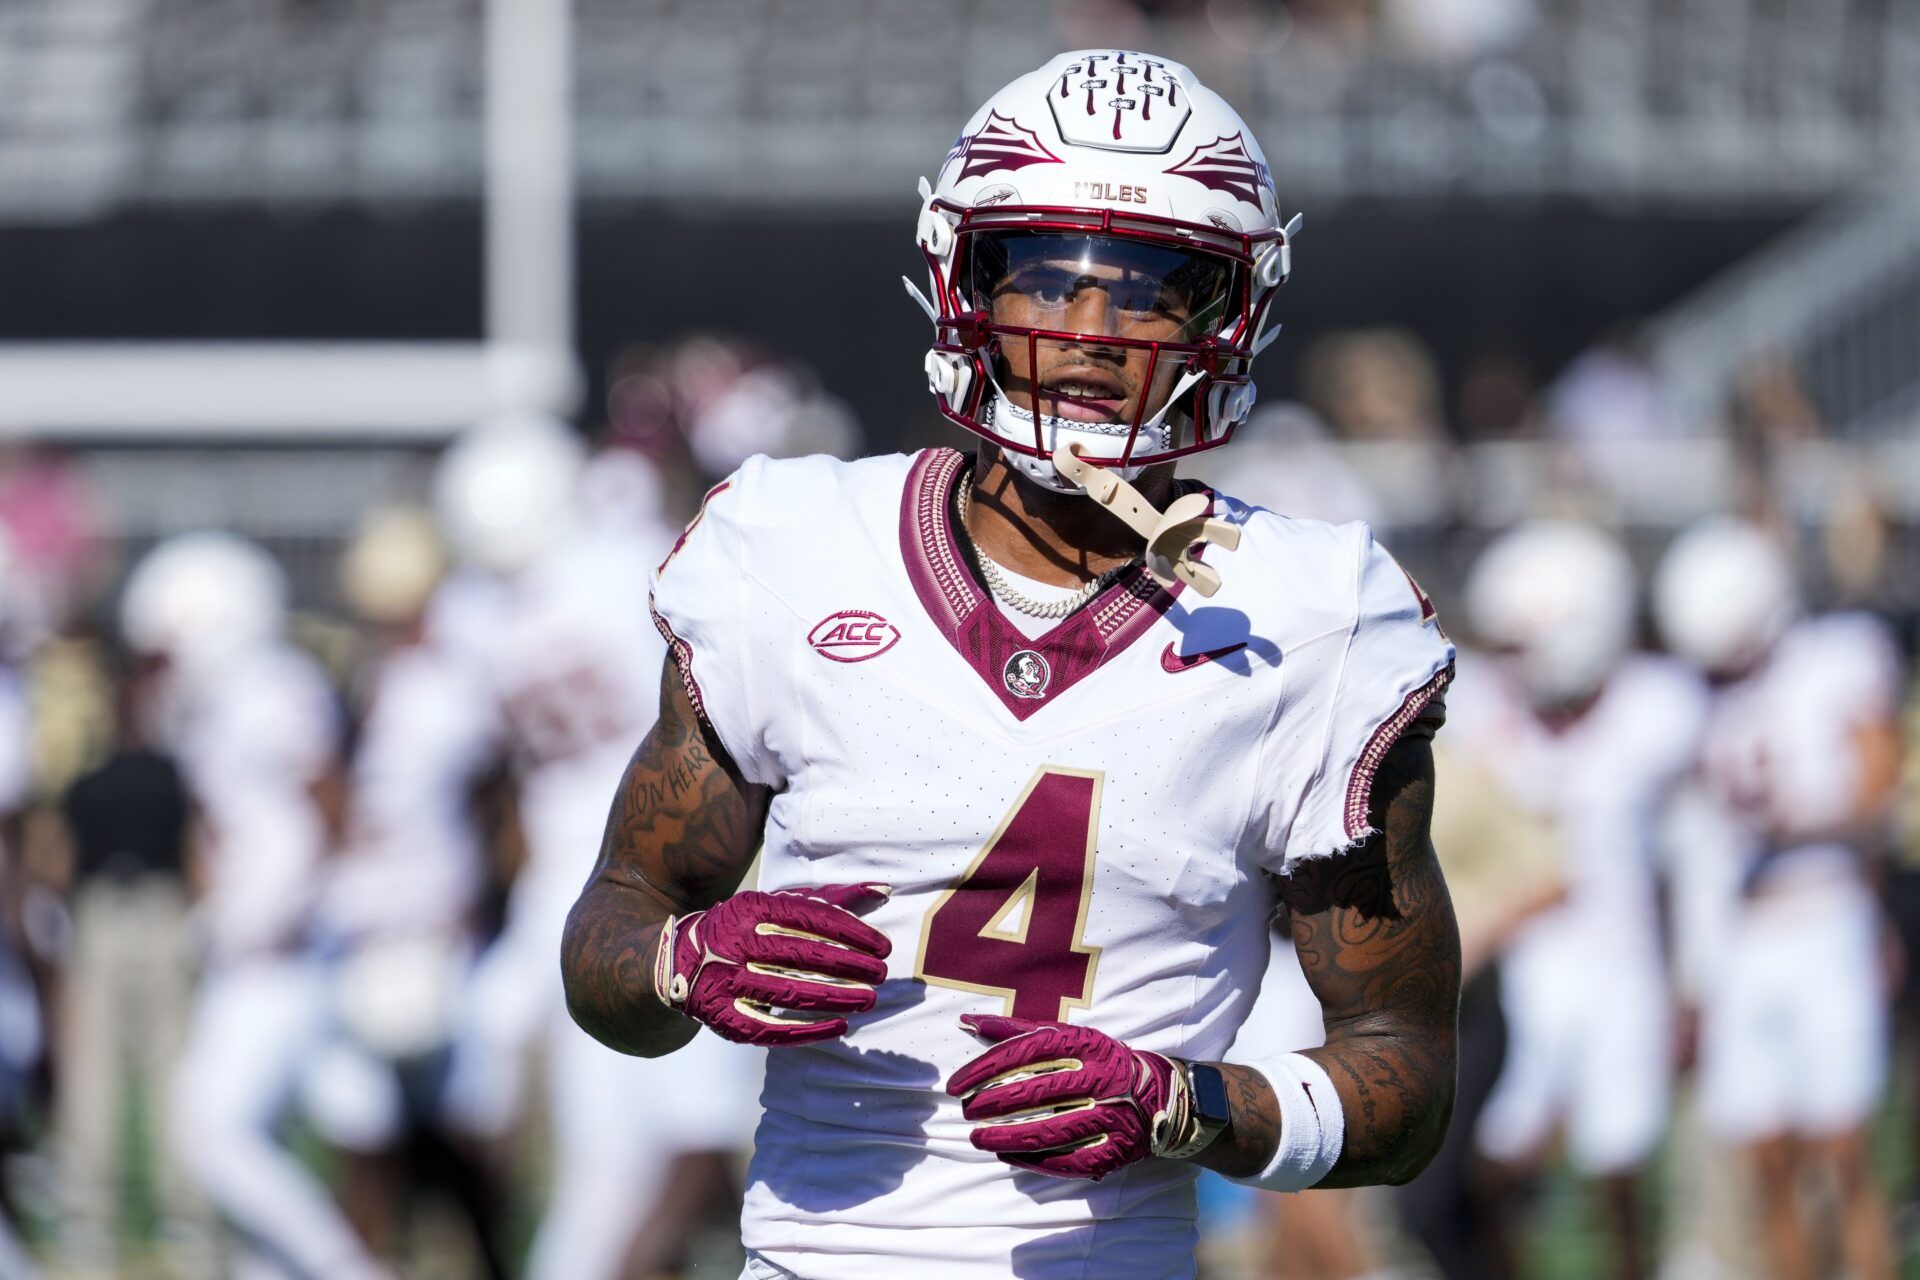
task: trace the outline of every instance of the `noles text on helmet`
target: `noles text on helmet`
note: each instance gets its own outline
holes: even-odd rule
[[[1279,331],[1270,304],[1290,270],[1290,245],[1300,221],[1281,224],[1271,177],[1253,134],[1235,111],[1178,62],[1130,50],[1088,50],[1063,54],[994,94],[961,131],[932,184],[922,181],[917,241],[927,264],[930,297],[906,282],[934,324],[935,341],[925,363],[942,415],[1000,447],[1026,477],[1064,493],[1081,489],[1050,461],[1062,445],[1130,480],[1147,466],[1224,443],[1253,406],[1252,360]]]

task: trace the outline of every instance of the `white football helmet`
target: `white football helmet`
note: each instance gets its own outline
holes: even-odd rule
[[[1655,618],[1670,649],[1710,675],[1739,676],[1759,662],[1799,611],[1794,570],[1784,546],[1765,530],[1744,520],[1716,516],[1683,529],[1666,551],[1652,585]]]
[[[999,445],[1024,474],[1060,492],[1079,491],[1048,460],[1059,445],[1078,442],[1083,456],[1130,479],[1144,467],[1224,443],[1254,404],[1251,361],[1277,334],[1272,297],[1290,273],[1290,247],[1300,219],[1283,225],[1264,155],[1242,118],[1183,65],[1154,55],[1110,49],[1065,53],[996,93],[963,129],[930,187],[924,180],[917,240],[928,267],[931,299],[906,282],[935,325],[935,342],[925,361],[930,385],[943,416]]]
[[[156,545],[135,567],[124,586],[120,607],[121,630],[128,644],[139,652],[163,655],[189,676],[214,669],[223,659],[279,637],[286,617],[287,583],[278,563],[263,548],[229,533],[212,531],[174,536]]]
[[[1591,525],[1566,520],[1538,520],[1519,525],[1496,538],[1482,553],[1469,576],[1466,595],[1469,620],[1483,642],[1513,654],[1514,669],[1530,701],[1546,710],[1579,704],[1597,692],[1630,646],[1636,613],[1637,580],[1629,556],[1613,538]]]
[[[435,505],[451,546],[459,560],[499,574],[515,575],[568,533],[575,520],[576,491],[586,455],[579,439],[563,423],[549,418],[529,416],[500,419],[475,427],[450,446],[442,458],[435,479]]]

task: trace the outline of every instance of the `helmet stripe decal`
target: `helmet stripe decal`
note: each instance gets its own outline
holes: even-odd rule
[[[962,167],[955,180],[960,181],[998,171],[1014,171],[1036,164],[1065,163],[1041,142],[1037,133],[994,111],[976,133],[960,137],[948,159],[949,165],[955,157],[961,159]]]
[[[1236,133],[1197,147],[1181,162],[1164,170],[1168,175],[1179,174],[1252,205],[1260,205],[1260,187],[1271,189],[1271,177],[1266,165],[1253,159],[1246,146],[1242,134]]]

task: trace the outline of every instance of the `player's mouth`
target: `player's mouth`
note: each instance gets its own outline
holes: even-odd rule
[[[1109,371],[1093,366],[1082,364],[1054,370],[1043,379],[1041,386],[1044,411],[1054,416],[1071,420],[1093,422],[1116,422],[1121,420],[1129,398],[1123,383]]]

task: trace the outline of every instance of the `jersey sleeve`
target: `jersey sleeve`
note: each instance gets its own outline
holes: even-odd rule
[[[1283,875],[1299,860],[1342,852],[1372,833],[1368,814],[1374,777],[1388,750],[1405,735],[1430,736],[1444,717],[1444,692],[1453,675],[1455,653],[1427,596],[1363,525],[1354,525],[1346,587],[1351,599],[1350,623],[1287,656],[1296,665],[1286,707],[1264,747],[1262,779],[1273,799],[1263,866]]]
[[[750,464],[707,493],[700,510],[652,576],[650,601],[654,622],[668,646],[691,704],[718,738],[746,779],[756,784],[779,787],[784,781],[776,758],[767,743],[763,693],[754,684],[763,674],[750,659],[750,636],[753,623],[747,542],[740,515],[751,480]]]

